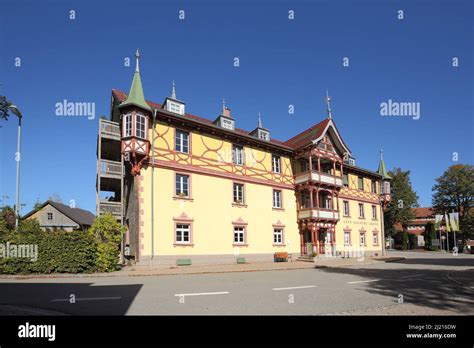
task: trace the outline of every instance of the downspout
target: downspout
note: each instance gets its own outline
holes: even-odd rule
[[[151,264],[153,257],[154,259],[154,157],[155,159],[154,150],[154,145],[155,135],[154,137],[155,122],[157,111],[156,109],[153,109],[152,132],[152,155],[151,178],[151,247],[150,266],[151,268]]]
[[[386,248],[385,234],[384,217],[384,211],[383,202],[380,201],[381,213],[381,228],[382,234],[381,232],[382,244],[382,256],[385,256],[386,252],[385,250]]]

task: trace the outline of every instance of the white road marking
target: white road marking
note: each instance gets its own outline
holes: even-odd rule
[[[373,279],[375,280],[371,280],[357,281],[347,282],[347,284],[351,284],[364,283],[379,281],[378,279]]]
[[[104,300],[118,300],[122,298],[123,297],[92,297],[88,298],[75,298],[75,301],[87,301]],[[71,299],[69,298],[65,298],[67,299],[54,299],[49,302],[70,302]]]
[[[402,277],[402,279],[410,278],[422,276],[424,274],[414,274],[416,275],[411,275]]]
[[[213,292],[201,293],[197,293],[179,294],[175,294],[176,297],[193,296],[201,296],[212,295],[216,295],[229,294],[229,292],[225,291],[223,292]]]
[[[318,286],[314,285],[309,285],[307,286],[301,286],[289,287],[277,288],[273,288],[271,289],[275,291],[286,290],[301,289],[310,288],[314,288]]]

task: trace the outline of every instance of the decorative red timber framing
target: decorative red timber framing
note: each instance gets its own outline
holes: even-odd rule
[[[190,150],[189,153],[182,153],[176,150],[170,145],[165,136],[174,128],[168,127],[161,135],[156,128],[154,132],[155,140],[155,144],[160,143],[166,146],[162,147],[155,146],[154,150],[155,154],[155,160],[153,164],[148,157],[149,164],[158,167],[178,169],[182,170],[206,175],[210,175],[253,183],[268,185],[281,188],[294,189],[294,180],[292,173],[291,165],[289,161],[285,161],[281,173],[273,173],[270,168],[266,168],[264,164],[270,154],[265,152],[263,158],[257,160],[253,149],[245,151],[245,163],[251,162],[253,166],[243,165],[236,165],[232,162],[232,158],[225,158],[227,154],[223,150],[225,139],[221,140],[218,145],[213,147],[207,143],[203,134],[197,133],[193,133],[189,130],[182,128],[190,133],[189,137],[191,142],[192,136],[198,134],[201,142],[205,149],[202,154],[197,155]],[[191,143],[189,147],[191,150]]]
[[[333,253],[335,242],[335,229],[336,225],[339,220],[339,201],[341,186],[327,182],[315,182],[310,175],[307,181],[295,185],[297,210],[299,212],[307,210],[315,210],[319,212],[323,212],[332,213],[332,219],[327,213],[325,217],[313,217],[298,219],[298,223],[300,234],[300,246],[302,254],[311,255],[313,251],[308,249],[308,243],[312,244],[313,250],[317,250],[318,254]],[[296,160],[303,159],[307,159],[309,164],[309,168],[307,172],[311,173],[315,171],[321,173],[321,159],[328,160],[332,163],[333,176],[338,169],[341,173],[340,177],[342,180],[343,164],[343,160],[337,153],[316,147],[313,143],[300,150],[296,151],[295,156]],[[326,192],[330,197],[330,205],[329,209],[320,207],[320,192]],[[309,207],[306,207],[306,202],[300,201],[304,190],[309,194]],[[326,145],[332,145],[329,140],[323,138],[322,142]],[[317,168],[314,168],[313,161],[315,158],[317,162]],[[295,178],[303,173],[294,174]],[[329,246],[331,250],[326,250]]]
[[[131,112],[132,118],[132,135],[128,136],[125,136],[125,130],[122,126],[122,140],[121,145],[122,149],[121,151],[123,155],[127,154],[133,158],[128,158],[131,164],[131,173],[133,177],[139,175],[143,164],[149,159],[150,143],[148,139],[142,139],[135,136],[136,132],[135,131],[136,124],[135,119],[137,114],[136,110]],[[145,113],[145,134],[149,134],[148,133],[150,127],[147,115]]]

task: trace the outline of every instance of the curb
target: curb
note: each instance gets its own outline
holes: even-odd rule
[[[139,271],[134,270],[124,274],[119,271],[112,273],[71,274],[51,274],[45,275],[41,274],[27,275],[0,275],[0,280],[5,279],[19,280],[38,279],[50,279],[73,278],[86,278],[109,277],[130,277],[153,276],[166,276],[185,275],[208,274],[236,273],[241,272],[255,272],[276,271],[293,270],[308,269],[331,268],[349,267],[351,266],[360,265],[361,263],[326,264],[304,263],[305,266],[290,267],[269,269],[256,268],[244,269],[211,270],[191,270],[187,272],[178,271],[166,273],[160,272],[159,270],[149,273],[139,273]],[[394,262],[404,260],[404,257],[394,257],[387,260],[381,259],[370,259],[372,260],[364,263],[364,265],[374,264],[378,262]]]

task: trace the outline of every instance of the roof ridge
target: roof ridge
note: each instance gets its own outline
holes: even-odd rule
[[[185,115],[195,119],[198,120],[209,123],[209,124],[213,124],[214,120],[197,115],[189,113],[186,112]],[[150,100],[145,100],[145,101],[149,106],[157,108],[161,108],[163,105]],[[125,98],[126,99],[128,95],[123,91],[119,89],[114,89],[113,87],[112,92],[115,93],[119,98],[122,97],[118,94],[122,94]],[[239,133],[243,133],[249,136],[252,131],[250,131],[246,130],[246,129],[236,127],[233,129]],[[285,144],[285,142],[281,140],[274,138],[273,138],[269,141],[272,142],[277,143],[283,145]]]

